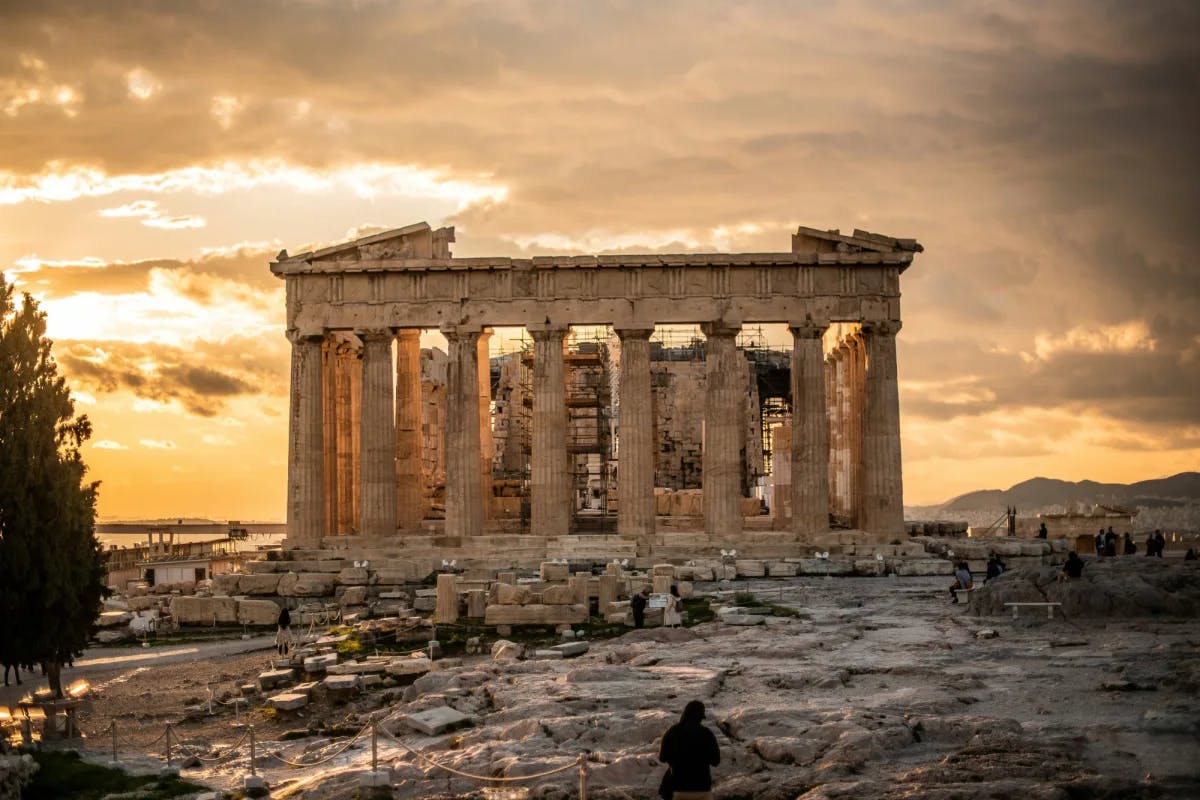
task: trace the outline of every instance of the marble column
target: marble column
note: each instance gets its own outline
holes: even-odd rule
[[[862,485],[861,481],[863,418],[865,408],[864,395],[866,354],[862,334],[856,333],[847,338],[848,358],[847,385],[847,420],[848,426],[846,471],[847,475],[847,506],[851,526],[857,526],[861,515]]]
[[[347,342],[339,342],[336,353],[334,378],[336,415],[335,414],[337,490],[336,506],[337,510],[336,524],[332,531],[337,535],[351,535],[358,527],[357,501],[360,475],[357,457],[359,423],[356,384],[361,390],[361,370],[357,346]]]
[[[446,518],[445,531],[449,537],[470,537],[480,535],[484,529],[479,475],[480,453],[480,439],[478,403],[478,344],[480,329],[463,326],[446,326],[441,329],[447,340],[449,350],[444,438]]]
[[[564,337],[567,331],[566,326],[538,325],[528,327],[534,342],[532,439],[531,460],[531,534],[545,536],[559,536],[568,534],[570,521],[571,479],[567,450],[567,417],[565,371],[563,353]]]
[[[338,341],[334,338],[328,337],[322,342],[322,397],[323,419],[322,425],[325,514],[324,531],[329,534],[338,534],[338,490],[339,476],[337,468],[337,401],[336,386]]]
[[[373,330],[358,334],[363,341],[361,432],[360,451],[362,455],[360,501],[361,534],[368,537],[394,536],[396,531],[396,495],[395,425],[391,347],[395,335],[389,330]]]
[[[791,435],[791,494],[792,530],[798,539],[808,539],[812,534],[829,530],[829,496],[828,473],[829,437],[826,407],[825,374],[822,337],[828,326],[808,322],[790,327],[793,337],[793,348],[791,360],[791,386],[793,413]]]
[[[289,549],[319,547],[324,533],[323,421],[322,346],[323,336],[305,336],[293,330],[287,333],[291,344],[291,373],[290,377],[287,536],[286,545]]]
[[[833,494],[835,499],[834,510],[839,517],[846,518],[850,514],[847,478],[848,440],[848,389],[849,351],[842,342],[832,352],[834,364],[834,423],[832,429],[831,443],[834,468]]]
[[[493,479],[492,474],[494,451],[491,411],[490,339],[493,333],[492,328],[483,328],[477,345],[478,397],[480,441],[480,467],[482,510],[484,520],[492,518]]]
[[[362,532],[361,505],[362,473],[362,417],[363,373],[362,364],[364,349],[362,341],[356,337],[344,365],[348,373],[350,398],[350,455],[352,488],[351,493],[352,523],[350,531],[354,533]]]
[[[396,431],[395,447],[396,467],[396,512],[398,525],[403,528],[418,528],[425,516],[425,490],[423,478],[422,395],[420,365],[420,329],[401,329],[396,336],[396,405],[395,409]]]
[[[623,538],[644,540],[647,544],[655,529],[655,499],[654,494],[655,448],[654,436],[655,424],[651,388],[649,349],[649,338],[655,329],[649,326],[641,328],[615,328],[621,344],[619,383],[619,441],[617,475],[618,481],[618,534]]]
[[[826,415],[828,423],[829,437],[829,452],[827,453],[829,502],[830,511],[837,509],[836,492],[836,460],[834,439],[836,435],[836,363],[831,352],[825,356],[824,364]]]
[[[902,325],[899,321],[864,323],[863,331],[866,344],[865,409],[863,432],[862,498],[860,527],[883,538],[904,535],[901,452],[896,352],[896,335]]]
[[[721,538],[739,535],[742,529],[741,502],[741,447],[744,435],[743,417],[747,398],[742,396],[740,375],[746,370],[744,358],[737,352],[735,338],[740,327],[717,323],[706,323],[701,327],[706,337],[706,383],[703,467],[703,501],[706,535]]]

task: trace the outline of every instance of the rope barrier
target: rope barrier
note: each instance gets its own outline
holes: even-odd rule
[[[245,741],[249,734],[249,727],[247,726],[238,741],[227,747],[223,754],[211,757],[206,757],[199,755],[199,751],[195,750],[191,753],[186,752],[191,747],[181,740],[178,740],[178,744],[187,757],[196,759],[205,763],[216,763],[222,761],[234,751]]]
[[[447,766],[427,757],[400,741],[385,728],[381,726],[380,730],[384,736],[403,749],[419,759],[435,767],[457,776],[473,780],[480,781],[503,783],[512,783],[533,780],[564,772],[583,763],[584,756],[580,755],[571,762],[563,766],[542,772],[528,775],[509,777],[482,776],[469,773]]]
[[[279,761],[292,767],[301,768],[316,766],[330,761],[350,748],[372,725],[368,724],[357,733],[342,746],[331,754],[317,761],[309,763],[299,762],[293,762],[282,757],[278,752],[270,753],[269,757],[274,758]]]

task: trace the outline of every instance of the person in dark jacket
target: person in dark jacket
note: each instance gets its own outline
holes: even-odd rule
[[[673,794],[673,800],[712,800],[712,781],[710,767],[720,765],[720,751],[714,734],[702,724],[705,714],[705,707],[701,701],[693,700],[686,705],[679,722],[667,730],[662,739],[658,760],[669,765],[670,780],[664,779],[664,784],[668,783]]]
[[[1166,540],[1161,530],[1156,530],[1154,538],[1155,544],[1155,556],[1159,558],[1163,558],[1163,553],[1165,549]]]
[[[630,604],[635,628],[644,628],[645,612],[649,599],[649,587],[643,587],[640,591],[631,598]]]
[[[1070,551],[1068,558],[1064,564],[1060,574],[1059,580],[1074,579],[1081,578],[1083,569],[1086,564],[1079,557],[1075,551]]]
[[[1133,540],[1130,533],[1126,532],[1124,535],[1123,546],[1123,551],[1124,555],[1135,555],[1137,551],[1137,545]]]

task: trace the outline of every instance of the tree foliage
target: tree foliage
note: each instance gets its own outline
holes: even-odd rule
[[[59,666],[80,655],[93,631],[100,603],[105,594],[103,550],[93,534],[98,482],[84,483],[86,468],[79,448],[92,435],[88,417],[76,415],[68,384],[58,371],[46,333],[45,314],[28,294],[18,303],[12,286],[0,275],[0,663],[45,666],[55,693],[62,694],[58,676]]]

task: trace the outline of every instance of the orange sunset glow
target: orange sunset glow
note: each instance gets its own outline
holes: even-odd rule
[[[904,326],[898,341],[905,503],[931,505],[972,489],[1001,488],[1034,476],[1130,482],[1200,467],[1200,183],[1200,5],[1183,3],[724,2],[103,2],[17,2],[0,4],[0,271],[43,305],[58,362],[96,431],[84,454],[101,487],[99,518],[284,519],[289,355],[282,284],[267,265],[284,247],[293,253],[420,221],[457,227],[456,257],[629,252],[786,251],[798,224],[917,238],[925,249],[902,279]]]

